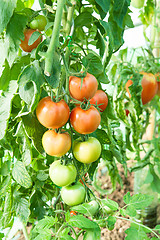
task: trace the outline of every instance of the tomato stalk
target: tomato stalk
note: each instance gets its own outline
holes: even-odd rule
[[[26,226],[24,223],[24,222],[21,221],[22,225],[22,228],[23,234],[25,238],[25,240],[29,240],[29,236],[27,231]]]
[[[46,54],[45,63],[45,69],[44,71],[45,75],[50,76],[51,74],[52,66],[54,59],[54,53],[59,44],[59,35],[60,31],[61,23],[62,18],[63,10],[66,0],[58,0],[57,3],[57,8],[56,12],[54,25],[52,34],[49,46]]]

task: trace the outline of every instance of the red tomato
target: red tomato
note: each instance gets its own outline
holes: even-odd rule
[[[98,87],[98,83],[95,77],[92,75],[88,73],[87,73],[86,77],[83,78],[83,84],[81,84],[81,78],[73,76],[70,76],[69,81],[69,87],[70,95],[75,99],[80,100],[78,101],[83,101],[85,99],[89,99],[93,97],[96,92]]]
[[[29,40],[32,34],[36,31],[38,30],[30,29],[26,29],[24,32],[24,40],[21,40],[21,42],[20,47],[21,47],[23,51],[28,52],[30,52],[37,47],[42,40],[42,36],[38,36],[40,37],[31,45],[28,45]]]
[[[69,118],[69,112],[70,112],[69,108],[67,104],[64,100],[60,100],[59,102],[54,102],[50,99],[52,98],[48,96],[40,100],[37,107],[36,112],[37,117],[40,123],[47,128],[54,128],[52,129],[63,127],[61,126],[65,125]]]
[[[158,87],[157,92],[157,94],[160,98],[160,73],[159,72],[155,74],[155,76],[157,80]]]
[[[73,215],[77,215],[75,211],[70,211],[71,218]]]
[[[90,99],[90,103],[92,104],[96,104],[100,106],[97,107],[99,107],[101,112],[103,112],[106,108],[108,104],[108,99],[107,95],[104,91],[100,90],[97,90],[94,96]],[[100,104],[102,105],[99,105]]]
[[[71,146],[71,139],[70,135],[66,132],[61,133],[57,133],[53,130],[49,130],[45,132],[42,138],[42,144],[45,151],[48,155],[59,157],[64,155],[65,154],[70,150]]]
[[[158,85],[156,79],[156,77],[151,73],[141,72],[141,73],[143,76],[141,83],[142,87],[142,92],[141,96],[142,102],[143,105],[147,103],[152,100],[155,95],[157,92]],[[129,85],[130,87],[133,83],[133,81],[132,80],[128,80],[128,82],[126,84],[126,89],[129,95],[130,98],[131,96],[131,95],[129,91]]]
[[[101,117],[100,114],[97,109],[93,106],[92,106],[87,110],[81,109],[81,108],[77,106],[71,112],[70,117],[70,121],[73,127],[78,133],[83,134],[89,134],[95,131],[98,127],[101,121]]]

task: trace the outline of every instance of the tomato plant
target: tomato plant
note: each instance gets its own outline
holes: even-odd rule
[[[69,118],[69,108],[67,104],[64,100],[60,100],[59,102],[54,102],[50,99],[52,98],[48,96],[42,99],[41,99],[37,106],[36,110],[36,114],[39,121],[42,125],[48,128],[54,128],[52,129],[63,127],[61,126],[65,125]]]
[[[98,83],[95,77],[91,74],[87,73],[85,77],[83,78],[78,77],[74,76],[70,76],[69,81],[69,90],[72,97],[80,101],[83,101],[85,99],[89,99],[93,97],[96,92],[98,87]]]
[[[82,107],[76,106],[71,112],[70,117],[70,121],[74,129],[79,133],[84,134],[88,134],[94,132],[98,127],[100,123],[101,119],[101,117],[98,111],[95,107],[91,106],[90,108],[86,110],[81,108]]]
[[[65,154],[70,150],[71,146],[71,139],[70,135],[66,132],[58,133],[53,130],[49,130],[45,132],[42,137],[42,144],[45,151],[48,155],[59,157],[64,155]]]
[[[75,183],[75,184],[63,187],[62,186],[61,192],[61,196],[63,200],[66,204],[70,206],[74,206],[79,204],[83,202],[85,200],[86,190],[85,192],[85,187],[80,183]]]
[[[60,187],[69,185],[75,181],[77,175],[77,171],[75,166],[73,164],[63,165],[60,160],[56,160],[58,161],[54,161],[50,166],[49,171],[49,175],[52,181],[58,186],[60,186]]]
[[[30,28],[33,29],[38,29],[39,31],[43,31],[44,30],[46,25],[47,25],[47,21],[46,17],[42,15],[38,15],[37,17],[33,19],[30,23]]]
[[[33,33],[37,31],[33,29],[25,29],[24,34],[24,40],[21,40],[21,42],[20,46],[23,50],[23,51],[27,52],[31,52],[33,49],[37,48],[37,47],[40,43],[42,40],[42,36],[39,36],[37,40],[35,40],[33,44],[29,45],[29,41]]]
[[[94,137],[90,137],[85,141],[81,141],[81,139],[76,139],[73,145],[73,153],[76,159],[81,162],[83,163],[87,163],[87,164],[91,163],[95,161],[100,157],[101,151],[101,145],[99,141],[95,138]]]
[[[99,107],[101,112],[103,112],[106,108],[108,104],[108,99],[107,95],[104,91],[100,90],[97,90],[97,91],[94,96],[90,99],[90,103],[96,105],[100,105],[97,107]]]
[[[142,104],[145,104],[152,100],[155,95],[157,92],[157,87],[158,89],[157,82],[155,76],[151,73],[141,72],[142,76],[143,75],[141,83],[142,87],[142,95],[141,93]],[[126,89],[129,95],[130,98],[131,96],[131,95],[129,91],[129,85],[130,87],[133,83],[133,81],[131,79],[127,81],[126,85]]]

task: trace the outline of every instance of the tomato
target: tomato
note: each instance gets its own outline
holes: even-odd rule
[[[141,95],[142,103],[143,105],[147,103],[152,100],[156,93],[157,93],[157,89],[158,87],[157,82],[155,76],[151,73],[141,72],[141,73],[143,76],[141,83],[142,87],[142,91]],[[133,81],[132,80],[128,80],[126,84],[126,89],[129,95],[130,98],[131,96],[131,95],[129,91],[129,85],[130,87],[133,83]]]
[[[65,203],[70,206],[73,206],[81,204],[85,199],[85,197],[86,193],[85,188],[81,183],[77,182],[77,183],[68,186],[62,187],[61,191],[61,195],[62,199],[64,202]]]
[[[41,124],[47,128],[54,128],[52,129],[63,127],[61,126],[65,125],[69,118],[69,114],[70,112],[69,108],[67,104],[64,100],[60,100],[59,102],[54,102],[50,99],[52,98],[48,96],[40,100],[36,109],[36,114],[38,119]]]
[[[38,36],[40,37],[31,45],[28,45],[29,40],[31,36],[36,30],[32,29],[26,29],[24,32],[24,40],[21,40],[21,42],[20,47],[21,47],[23,51],[27,52],[31,52],[33,49],[37,48],[37,47],[42,40],[42,36]]]
[[[65,154],[70,150],[71,146],[71,139],[70,135],[66,132],[61,133],[57,133],[53,130],[47,130],[43,135],[42,140],[42,144],[45,151],[48,155],[59,157]]]
[[[69,185],[75,181],[77,175],[77,171],[75,166],[73,164],[63,165],[62,165],[60,160],[56,160],[58,161],[54,161],[50,166],[49,171],[49,175],[54,184],[55,184],[60,187]]]
[[[94,162],[100,157],[101,151],[101,145],[99,141],[97,139],[93,137],[89,137],[88,140],[84,141],[82,141],[79,139],[75,140],[73,144],[73,153],[76,159],[80,162],[87,164]]]
[[[97,90],[94,96],[90,99],[90,103],[92,104],[96,104],[100,106],[97,107],[99,107],[101,112],[103,112],[106,108],[108,104],[108,99],[107,95],[104,91],[100,90]],[[102,105],[99,105],[100,104]]]
[[[75,211],[70,211],[71,218],[73,215],[77,215]]]
[[[144,1],[146,0],[131,0],[131,6],[132,6],[139,9],[140,7],[141,9],[144,5]]]
[[[155,76],[157,80],[158,89],[157,90],[157,94],[160,98],[160,73],[159,72],[155,74]]]
[[[76,131],[81,134],[89,134],[95,131],[98,127],[101,121],[101,117],[100,114],[96,108],[92,106],[87,110],[82,109],[78,106],[71,111],[70,118],[70,120],[71,124]]]
[[[92,216],[95,215],[99,208],[99,205],[96,200],[91,200],[93,201],[88,202],[89,207],[89,211]]]
[[[42,15],[39,15],[33,19],[30,24],[30,28],[33,29],[37,29],[41,31],[43,31],[44,30],[46,25],[47,25],[47,21],[46,17]]]
[[[88,99],[92,98],[95,94],[97,90],[98,86],[98,83],[95,77],[91,74],[87,73],[85,77],[83,79],[83,84],[81,84],[81,78],[73,76],[70,76],[69,81],[69,87],[70,95],[75,99],[80,100],[78,101],[83,101],[84,99]]]

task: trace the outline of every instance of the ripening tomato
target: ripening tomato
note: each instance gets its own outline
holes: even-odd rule
[[[94,96],[90,99],[90,103],[92,104],[99,105],[98,107],[99,107],[101,112],[103,112],[106,108],[108,104],[108,99],[107,95],[104,91],[100,90],[97,90]]]
[[[70,211],[71,218],[73,215],[77,215],[75,211]]]
[[[63,127],[61,126],[65,125],[69,118],[69,114],[70,112],[69,108],[67,104],[64,100],[60,100],[59,102],[54,102],[50,99],[52,98],[48,96],[40,100],[36,109],[36,114],[38,119],[41,124],[47,128],[54,128],[52,129]]]
[[[49,175],[54,184],[55,184],[60,187],[69,185],[75,181],[77,175],[77,171],[75,166],[73,164],[63,165],[62,165],[60,160],[56,160],[58,161],[54,161],[50,166],[49,171]]]
[[[157,80],[158,87],[157,92],[157,94],[160,98],[160,73],[159,72],[155,74],[155,76]]]
[[[101,117],[100,114],[97,109],[93,106],[92,106],[87,110],[82,109],[78,106],[71,111],[70,118],[70,120],[71,124],[76,131],[81,134],[89,134],[95,131],[98,127],[101,121]]]
[[[73,146],[73,154],[76,159],[80,162],[87,164],[89,164],[96,161],[100,156],[101,152],[101,145],[99,141],[95,138],[94,137],[90,137],[85,141],[81,141],[81,139],[78,139],[74,141]]]
[[[42,144],[45,151],[48,155],[59,157],[65,154],[70,150],[71,146],[71,138],[69,134],[67,132],[57,133],[53,130],[47,130],[43,135],[42,140]]]
[[[70,76],[69,81],[69,87],[70,95],[75,99],[80,100],[78,101],[83,101],[85,99],[89,99],[93,97],[96,92],[98,87],[98,83],[95,77],[91,74],[87,73],[85,77],[83,78],[83,82],[82,84],[82,79],[78,77],[72,76]]]
[[[61,195],[62,199],[64,202],[65,203],[70,206],[73,206],[81,204],[85,199],[85,197],[86,193],[85,188],[81,183],[77,182],[77,183],[68,186],[62,187],[61,191]]]
[[[151,73],[141,72],[141,73],[143,76],[141,83],[142,87],[142,91],[141,95],[142,103],[143,105],[147,103],[152,100],[155,95],[157,92],[158,85],[156,79],[156,77]],[[129,91],[129,85],[130,87],[133,83],[133,81],[132,80],[128,80],[126,84],[126,89],[129,95],[130,98],[131,96],[131,95]]]
[[[131,6],[132,6],[139,9],[143,7],[144,5],[144,1],[146,0],[131,0]]]
[[[36,31],[38,30],[30,29],[26,29],[24,32],[24,40],[21,40],[21,42],[20,47],[21,47],[23,51],[27,52],[31,52],[33,49],[37,48],[37,47],[42,40],[42,36],[40,35],[38,39],[31,45],[28,45],[29,40],[32,34]]]

